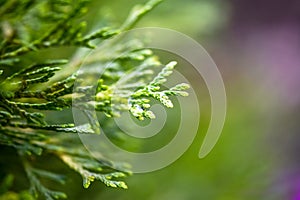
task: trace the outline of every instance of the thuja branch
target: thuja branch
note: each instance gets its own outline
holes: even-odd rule
[[[105,113],[105,117],[118,117],[123,112],[129,112],[138,119],[155,118],[155,114],[150,111],[151,99],[156,99],[168,108],[174,107],[169,96],[187,96],[188,85],[183,83],[165,90],[161,87],[172,73],[176,61],[163,66],[151,50],[143,48],[143,42],[134,40],[126,43],[119,41],[109,43],[105,47],[107,51],[84,60],[86,64],[104,66],[111,64],[107,69],[91,68],[81,71],[75,71],[84,61],[71,62],[67,59],[54,59],[37,62],[36,57],[32,57],[27,53],[35,51],[38,57],[42,49],[65,46],[72,46],[88,48],[95,48],[94,44],[111,38],[131,28],[147,13],[159,4],[162,0],[151,0],[144,4],[133,8],[125,22],[118,27],[102,27],[90,33],[86,33],[86,22],[79,18],[87,12],[88,0],[50,0],[46,1],[25,0],[15,1],[7,1],[0,8],[0,21],[2,32],[0,46],[0,145],[8,146],[18,151],[30,184],[30,188],[33,198],[40,196],[50,200],[67,197],[64,193],[50,189],[42,184],[41,179],[48,179],[61,183],[65,182],[63,176],[35,167],[35,158],[51,154],[58,158],[69,167],[82,176],[83,185],[86,189],[95,179],[111,187],[128,188],[123,178],[131,174],[128,167],[106,158],[94,159],[76,137],[77,134],[100,134],[100,124],[95,112]],[[87,119],[86,123],[78,125],[62,121],[60,123],[50,122],[46,119],[48,111],[54,111],[57,115],[71,108],[75,108],[82,111]],[[32,62],[28,66],[24,60],[24,56]],[[97,77],[98,69],[103,71],[101,78]],[[33,31],[35,27],[39,27],[41,31]],[[66,75],[62,69],[67,70],[68,74]],[[161,71],[155,76],[157,70]]]

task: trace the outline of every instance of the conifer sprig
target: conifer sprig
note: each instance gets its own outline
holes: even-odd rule
[[[75,136],[79,134],[91,134],[100,133],[100,124],[94,111],[103,113],[108,117],[117,117],[123,112],[129,112],[139,120],[156,117],[150,110],[151,97],[157,100],[167,107],[174,107],[169,97],[173,95],[186,96],[187,84],[179,84],[167,90],[163,90],[161,86],[166,82],[166,78],[171,75],[175,62],[171,62],[163,67],[151,50],[143,48],[142,42],[133,40],[127,43],[110,44],[106,53],[87,60],[85,64],[99,63],[104,66],[113,59],[112,65],[104,70],[101,77],[94,77],[93,68],[77,72],[73,71],[64,78],[62,69],[76,69],[82,62],[72,62],[67,59],[37,61],[28,54],[34,51],[38,57],[40,50],[64,46],[71,46],[87,48],[94,48],[95,41],[103,41],[115,36],[133,27],[139,20],[143,16],[159,4],[162,0],[151,0],[144,5],[136,6],[130,13],[128,17],[120,27],[102,27],[90,33],[86,33],[86,22],[81,20],[81,16],[87,12],[88,0],[49,0],[45,1],[27,0],[11,0],[3,3],[0,7],[0,27],[2,31],[0,46],[0,144],[14,148],[19,154],[29,181],[32,198],[35,199],[39,196],[49,200],[66,198],[66,194],[50,189],[42,184],[41,179],[49,179],[60,183],[64,182],[65,177],[56,174],[43,169],[37,169],[33,158],[50,154],[55,155],[70,168],[79,173],[83,180],[83,185],[86,189],[95,179],[111,187],[128,188],[123,178],[131,174],[128,168],[106,158],[94,159]],[[61,112],[73,107],[82,111],[88,120],[86,124],[76,125],[68,122],[54,123],[46,119],[47,111]],[[155,77],[155,70],[163,68]],[[31,61],[30,65],[24,64],[26,59]]]

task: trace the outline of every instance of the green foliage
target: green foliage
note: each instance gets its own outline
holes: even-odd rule
[[[103,113],[108,117],[118,117],[121,112],[129,111],[134,116],[140,120],[156,117],[149,109],[151,97],[157,100],[167,107],[174,107],[168,96],[175,95],[185,96],[188,85],[184,84],[177,85],[167,90],[161,90],[161,86],[171,74],[176,63],[172,62],[163,67],[149,49],[143,49],[142,41],[131,41],[127,44],[111,44],[105,48],[111,50],[105,55],[97,56],[97,59],[90,59],[84,62],[89,64],[98,63],[106,64],[113,60],[109,67],[103,72],[101,78],[94,76],[93,67],[85,71],[76,71],[83,61],[72,62],[68,59],[48,60],[41,62],[32,61],[28,66],[24,64],[30,51],[38,53],[43,49],[49,49],[54,47],[71,46],[90,48],[95,48],[94,44],[108,39],[129,29],[145,14],[158,4],[161,0],[152,0],[144,5],[135,7],[127,19],[119,28],[111,27],[102,27],[89,34],[85,32],[86,22],[80,19],[87,11],[88,0],[50,0],[46,1],[24,0],[13,0],[9,1],[0,1],[1,27],[2,31],[0,49],[0,144],[9,146],[17,150],[22,162],[30,184],[31,196],[26,192],[24,199],[31,199],[40,196],[48,200],[66,198],[66,194],[62,192],[48,189],[40,179],[45,179],[64,184],[65,177],[34,166],[34,157],[52,153],[68,166],[82,176],[84,188],[88,188],[92,181],[98,180],[111,187],[127,188],[126,184],[121,179],[131,174],[126,166],[104,158],[98,159],[93,158],[81,144],[71,134],[100,134],[99,122],[94,120],[92,109]],[[78,126],[65,122],[58,124],[49,123],[44,116],[46,111],[53,111],[58,112],[74,107],[83,111],[90,122]],[[10,190],[4,185],[9,185],[11,179],[9,175],[3,182],[5,191]],[[66,75],[62,69],[72,69],[71,75]],[[8,192],[3,195],[19,195],[12,192]],[[162,70],[155,76],[156,69]]]
[[[186,96],[189,94],[183,90],[189,89],[189,85],[185,84],[179,84],[167,90],[160,91],[160,86],[167,81],[166,78],[171,74],[174,67],[177,63],[175,62],[171,62],[165,66],[162,70],[151,82],[140,89],[134,92],[130,101],[131,106],[130,107],[130,112],[136,117],[143,121],[144,117],[149,118],[155,118],[155,115],[149,110],[150,106],[149,102],[150,100],[144,97],[152,97],[161,102],[165,106],[169,108],[173,107],[172,101],[169,98],[169,96],[174,95],[182,96]]]

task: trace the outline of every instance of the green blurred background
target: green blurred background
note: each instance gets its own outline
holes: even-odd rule
[[[192,145],[182,157],[171,165],[158,171],[145,174],[136,174],[128,179],[129,189],[125,191],[106,188],[96,184],[92,185],[91,191],[80,192],[83,199],[112,199],[129,200],[133,199],[166,200],[191,200],[200,199],[209,200],[266,199],[299,199],[300,183],[298,156],[298,123],[300,72],[300,23],[300,8],[299,1],[295,0],[287,2],[279,0],[188,0],[184,1],[176,0],[166,0],[153,11],[143,18],[137,26],[142,27],[151,26],[169,28],[186,34],[198,41],[205,48],[215,61],[224,79],[228,101],[228,109],[226,122],[222,135],[213,151],[205,159],[199,159],[197,155],[209,122],[210,114],[210,101],[204,82],[200,81],[201,77],[196,77],[197,81],[190,80],[197,89],[201,111],[201,119],[199,123],[199,132]],[[128,1],[112,0],[108,2],[96,1],[91,12],[103,14],[114,23],[120,23],[127,15],[131,7],[140,1]],[[174,59],[179,61],[178,70],[187,72],[191,68],[177,57],[161,53],[161,57],[164,62]],[[99,18],[93,17],[94,23],[97,24]]]
[[[190,80],[198,94],[201,116],[198,133],[193,143],[181,158],[169,166],[157,171],[144,174],[135,174],[127,179],[129,190],[124,190],[109,188],[100,183],[95,182],[89,189],[83,189],[81,185],[81,177],[67,168],[59,165],[54,168],[61,168],[66,175],[70,176],[65,187],[70,199],[81,199],[96,200],[100,199],[131,200],[139,199],[150,200],[243,200],[249,199],[280,200],[284,199],[293,200],[300,199],[300,173],[298,153],[300,149],[299,133],[300,79],[300,5],[298,0],[285,1],[279,0],[166,0],[155,9],[145,16],[136,27],[154,26],[173,29],[188,35],[198,41],[208,52],[216,63],[224,79],[228,101],[228,109],[226,121],[223,132],[217,144],[211,153],[203,159],[198,159],[198,153],[210,119],[210,100],[205,84],[200,77]],[[87,18],[92,27],[101,24],[120,24],[126,17],[130,9],[136,4],[145,2],[138,0],[126,1],[122,0],[98,1],[94,0],[91,5]],[[156,52],[161,55],[161,60],[165,63],[171,60],[179,60],[178,70],[188,74],[192,74],[191,67],[187,63],[176,56],[161,52]],[[157,147],[163,146],[168,138],[156,141]],[[166,130],[172,137],[172,130]]]

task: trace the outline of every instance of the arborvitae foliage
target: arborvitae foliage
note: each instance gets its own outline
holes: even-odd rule
[[[175,61],[163,66],[153,54],[151,50],[142,48],[142,43],[138,41],[133,41],[129,44],[119,44],[113,43],[109,46],[110,54],[101,56],[96,60],[90,62],[105,63],[114,60],[111,66],[104,71],[102,77],[97,79],[91,75],[93,71],[76,71],[80,65],[80,60],[75,62],[68,59],[46,60],[37,57],[42,50],[56,47],[71,46],[81,48],[94,48],[93,42],[100,42],[113,37],[131,28],[140,18],[158,4],[161,0],[152,0],[145,4],[135,7],[123,24],[118,27],[102,27],[90,33],[85,33],[86,22],[80,20],[87,11],[88,0],[9,0],[0,0],[1,39],[0,50],[0,144],[8,146],[16,150],[19,156],[30,185],[29,190],[32,196],[27,193],[20,193],[21,198],[29,199],[41,197],[49,200],[53,199],[66,198],[66,193],[49,189],[42,183],[41,179],[48,179],[60,183],[64,183],[66,177],[37,167],[35,163],[37,157],[51,154],[62,160],[66,165],[80,174],[83,179],[83,185],[86,189],[92,181],[98,180],[111,187],[127,188],[126,183],[119,179],[125,177],[131,173],[125,166],[104,158],[100,159],[94,159],[79,141],[71,134],[100,134],[99,122],[95,121],[89,109],[94,109],[105,114],[106,117],[118,117],[121,112],[129,111],[132,115],[140,120],[156,117],[149,109],[151,99],[156,99],[167,107],[174,107],[168,96],[175,95],[186,96],[187,84],[180,84],[167,90],[161,90],[161,86],[172,72]],[[46,120],[47,111],[57,112],[57,114],[74,106],[82,110],[90,122],[79,126],[65,122],[53,124]],[[5,193],[12,181],[12,175],[7,175],[0,187],[1,193]],[[34,52],[36,57],[26,55]],[[85,81],[79,80],[84,77],[88,77]],[[80,85],[74,89],[75,82]],[[67,74],[65,69],[72,73]],[[159,69],[160,73],[155,73]]]

